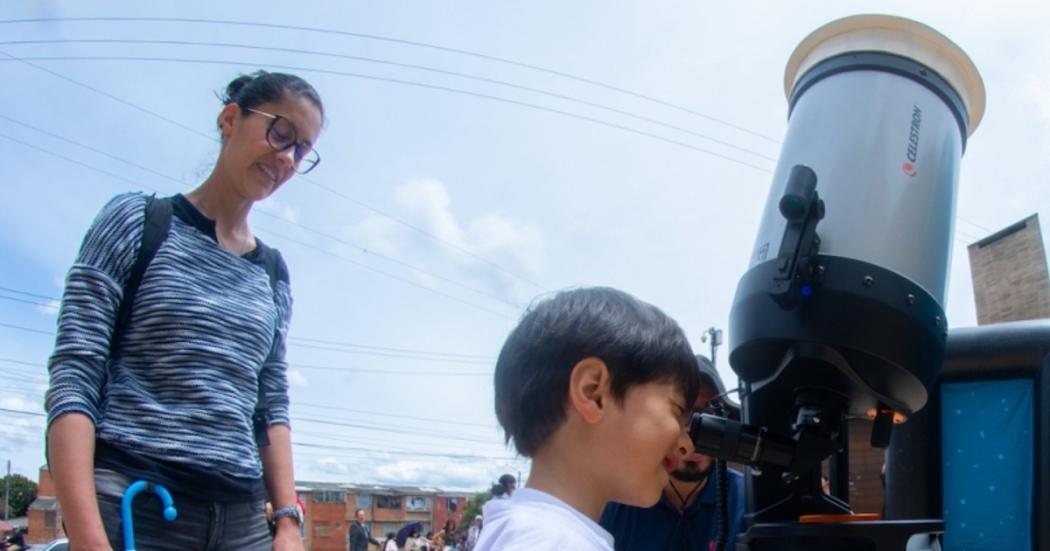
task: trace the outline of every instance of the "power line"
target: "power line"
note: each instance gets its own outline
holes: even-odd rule
[[[321,409],[379,416],[422,421],[433,423],[447,424],[451,424],[484,428],[495,428],[490,424],[476,423],[437,419],[411,416],[399,414],[370,412],[365,410],[300,402],[295,402],[296,406],[312,407]]]
[[[326,366],[295,363],[289,363],[289,367],[327,371],[373,373],[388,375],[446,376],[491,376],[491,372],[455,372],[406,371]],[[45,331],[22,326],[4,323],[0,323],[0,327],[4,327],[53,337],[57,335],[53,332]],[[403,355],[386,355],[390,357],[394,357],[433,362],[451,361],[438,358],[431,358]],[[0,297],[0,299],[13,300],[8,297]],[[37,365],[25,362],[21,362],[25,365]],[[369,354],[369,352],[362,351],[358,354]],[[5,360],[13,363],[17,360]],[[37,305],[41,303],[31,303]]]
[[[523,107],[559,115],[653,139],[702,153],[770,174],[774,171],[764,167],[685,142],[628,126],[555,108],[494,95],[416,81],[326,69],[267,63],[270,68],[302,72],[308,72],[363,79],[417,87],[474,97]],[[49,61],[129,61],[224,65],[244,67],[257,65],[245,61],[167,57],[125,56],[38,56],[19,58],[6,54],[16,60]]]
[[[346,368],[314,365],[308,364],[289,364],[289,367],[311,370],[353,373],[370,373],[382,375],[428,376],[433,377],[492,377],[492,372],[430,372],[359,368],[350,367]]]
[[[430,292],[443,296],[457,302],[500,317],[507,317],[504,313],[498,312],[466,300],[399,276],[332,252],[282,235],[271,231],[270,234],[282,239],[342,260],[358,266],[364,269]],[[155,193],[162,194],[159,190],[116,174],[58,153],[46,150],[0,132],[0,138],[4,138],[24,146],[48,155],[53,156],[139,187],[144,188]]]
[[[494,361],[496,358],[492,356],[469,354],[423,351],[401,348],[360,344],[341,341],[302,337],[293,337],[294,339],[303,341],[340,346],[395,352],[417,353],[430,355],[483,360],[488,361]]]
[[[472,287],[460,282],[400,260],[368,249],[368,248],[316,229],[287,218],[258,209],[257,212],[261,215],[279,220],[313,234],[318,235],[360,250],[362,254],[368,254],[389,261],[480,295],[520,310],[521,305],[500,297]],[[101,154],[111,159],[149,172],[166,179],[182,185],[187,185],[179,179],[79,142],[56,134],[0,113],[1,118],[46,135],[84,149]]]
[[[426,351],[413,349],[366,345],[330,340],[291,336],[288,343],[301,347],[356,354],[421,360],[425,361],[489,365],[495,360],[491,357],[465,354]],[[0,300],[8,300],[38,306],[51,307],[59,298],[22,291],[0,286],[0,291],[35,297],[52,302],[33,301],[11,297],[0,296]],[[348,371],[361,371],[351,368],[341,368],[302,364],[295,364],[300,367],[323,370]],[[455,372],[451,375],[491,375],[487,372]],[[296,341],[324,343],[332,346],[323,346],[311,344],[301,344]],[[405,374],[433,374],[428,372],[401,372]],[[388,373],[382,370],[372,370],[379,373]],[[353,350],[358,347],[362,350]]]
[[[306,422],[343,427],[384,432],[417,436],[422,436],[484,444],[493,444],[493,440],[482,440],[463,436],[413,431],[397,428],[379,426],[356,423],[343,422],[312,418],[296,417],[291,417],[292,421],[302,422]]]
[[[694,136],[763,159],[776,162],[776,158],[688,128],[614,107],[576,97],[502,80],[484,77],[468,73],[441,69],[423,65],[403,63],[369,57],[357,56],[314,50],[245,44],[178,40],[104,39],[55,39],[53,40],[24,40],[0,42],[2,46],[48,44],[121,44],[195,46],[243,49],[251,50],[290,53],[365,62],[411,69],[458,77],[520,90],[568,101],[614,113]]]
[[[723,125],[771,142],[779,144],[778,140],[716,117],[661,99],[607,83],[544,67],[486,54],[422,42],[399,39],[378,35],[314,27],[242,21],[193,18],[148,17],[68,17],[64,18],[44,18],[3,20],[0,24],[36,22],[71,21],[140,22],[173,22],[241,26],[302,31],[360,38],[403,44],[479,58],[529,69],[596,86],[665,106]]]
[[[367,209],[426,236],[451,248],[478,260],[492,267],[538,288],[543,289],[542,285],[508,270],[498,264],[456,244],[450,242],[436,235],[388,213],[314,180],[304,176],[303,180],[312,185],[329,193]],[[97,88],[3,51],[0,54],[73,84],[77,85],[178,127],[213,142],[218,142],[217,138],[201,132],[151,110],[138,105]],[[107,153],[101,153],[111,158],[117,158]],[[140,167],[151,172],[155,172],[148,168]],[[172,177],[164,175],[167,179]]]
[[[0,322],[0,327],[4,327],[34,333],[53,337],[55,336],[54,332],[50,332],[34,329],[16,325],[8,324]]]
[[[289,346],[316,350],[320,350],[350,354],[421,360],[432,362],[460,364],[487,365],[491,365],[493,362],[475,360],[427,356],[420,354],[403,354],[361,350],[353,350],[340,347],[334,347],[297,342],[293,339],[289,339]],[[322,369],[324,366],[309,366],[316,369]]]
[[[47,415],[45,413],[26,411],[6,408],[0,407],[0,412],[10,413],[15,414],[19,414],[31,416],[36,416],[43,417]]]

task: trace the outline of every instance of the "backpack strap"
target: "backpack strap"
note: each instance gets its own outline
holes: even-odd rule
[[[171,224],[173,209],[171,197],[158,199],[154,195],[146,198],[144,223],[141,241],[136,260],[124,285],[121,302],[110,342],[110,358],[115,357],[118,353],[123,335],[129,322],[133,304],[145,272],[153,258],[168,235]]]

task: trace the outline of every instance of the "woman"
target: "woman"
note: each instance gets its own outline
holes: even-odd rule
[[[381,547],[381,551],[399,551],[396,541],[395,534],[394,532],[389,532],[386,534],[386,538]]]
[[[270,196],[297,172],[306,172],[320,161],[313,147],[322,127],[323,107],[316,90],[297,76],[261,71],[230,82],[217,121],[222,141],[219,156],[209,177],[191,193],[157,201],[170,201],[172,215],[136,291],[122,297],[139,253],[147,217],[147,197],[137,193],[122,194],[111,200],[96,218],[69,273],[59,316],[56,346],[49,363],[48,418],[48,460],[72,551],[122,549],[120,497],[130,483],[139,478],[164,485],[173,493],[179,518],[170,523],[163,522],[157,498],[137,499],[133,524],[139,549],[302,550],[291,456],[285,352],[291,302],[288,273],[280,253],[256,239],[246,221],[253,204]],[[273,502],[276,531],[271,539],[263,511],[267,497]],[[126,326],[116,323],[121,304],[131,300]]]
[[[493,485],[490,491],[493,497],[503,499],[510,498],[516,488],[517,480],[512,474],[505,474],[498,478],[497,483]]]

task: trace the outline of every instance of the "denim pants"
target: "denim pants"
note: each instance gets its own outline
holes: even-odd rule
[[[265,502],[227,503],[200,501],[182,495],[174,496],[177,518],[170,523],[163,518],[161,500],[152,492],[143,491],[136,497],[132,509],[135,548],[140,551],[273,551],[273,542],[265,519]],[[114,551],[125,550],[121,504],[124,491],[134,480],[111,470],[95,469],[96,492],[102,520],[110,544]]]

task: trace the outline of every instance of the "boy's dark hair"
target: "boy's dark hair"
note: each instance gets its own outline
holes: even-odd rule
[[[570,373],[578,362],[589,357],[600,358],[609,367],[611,391],[614,398],[621,402],[631,387],[650,382],[672,382],[682,391],[687,407],[694,402],[699,391],[698,365],[689,344],[679,325],[659,309],[619,290],[599,287],[564,291],[530,308],[504,344],[495,369],[495,410],[507,441],[513,440],[520,455],[531,457],[565,419]]]

